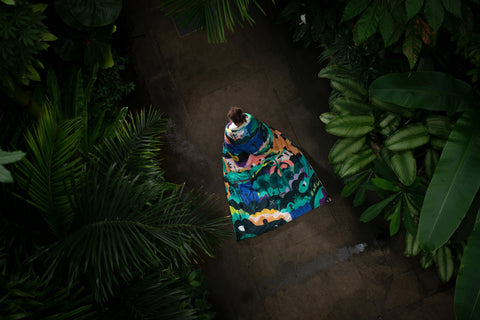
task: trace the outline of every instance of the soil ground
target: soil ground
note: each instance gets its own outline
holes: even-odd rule
[[[353,207],[351,200],[340,198],[342,184],[329,165],[327,155],[336,138],[326,133],[318,115],[328,110],[329,82],[315,77],[320,68],[316,61],[319,51],[293,46],[288,28],[272,22],[272,16],[257,15],[254,28],[236,29],[225,44],[214,45],[208,43],[204,34],[197,31],[181,37],[172,20],[164,16],[158,8],[158,1],[132,0],[126,2],[126,9],[118,30],[129,51],[136,81],[136,92],[130,99],[137,107],[150,104],[164,111],[169,120],[165,149],[162,153],[167,177],[170,181],[201,189],[216,198],[219,215],[229,217],[222,175],[221,152],[226,115],[230,106],[240,106],[264,122],[286,134],[306,155],[334,201],[312,211],[284,226],[253,239],[236,242],[233,235],[218,249],[214,258],[207,259],[202,266],[207,276],[206,282],[218,319],[232,320],[349,319],[453,319],[453,283],[442,284],[433,269],[422,270],[417,259],[403,257],[404,241],[402,233],[391,239],[383,237],[383,220],[365,224],[358,221],[362,208]]]

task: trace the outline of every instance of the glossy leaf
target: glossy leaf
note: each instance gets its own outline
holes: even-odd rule
[[[388,180],[381,178],[372,178],[372,180],[371,181],[378,187],[384,190],[397,192],[399,189],[395,184]]]
[[[402,214],[401,216],[402,203],[401,198],[396,205],[396,206],[393,213],[392,218],[390,222],[389,228],[390,234],[391,237],[397,233],[399,231],[401,220]]]
[[[341,196],[345,198],[351,195],[359,186],[364,180],[365,178],[369,173],[370,172],[366,172],[362,174],[353,181],[352,181],[345,185],[343,189],[342,188]]]
[[[400,182],[406,186],[410,186],[414,183],[416,176],[416,171],[417,167],[416,164],[416,160],[414,156],[412,151],[406,151],[397,153],[392,156],[390,160],[390,164],[392,169],[395,173]]]
[[[338,173],[341,178],[345,177],[359,172],[373,161],[376,157],[375,153],[370,149],[351,155],[342,165]]]
[[[347,138],[339,139],[334,145],[330,151],[328,156],[330,163],[334,164],[345,160],[353,154],[361,150],[365,146],[366,138],[367,137],[363,136],[358,138]]]
[[[362,214],[360,218],[360,221],[364,222],[368,222],[372,220],[380,214],[385,207],[389,204],[397,197],[398,197],[398,194],[394,194],[385,199],[380,202],[373,205],[366,209]]]
[[[480,164],[480,126],[477,125],[480,118],[480,112],[471,110],[464,113],[455,126],[443,151],[434,173],[432,180],[426,193],[420,217],[419,228],[420,241],[423,247],[432,251],[442,246],[451,236],[455,231],[464,217],[480,185],[480,172],[478,168]]]
[[[360,137],[371,131],[375,128],[374,125],[375,118],[371,115],[343,115],[335,118],[329,122],[326,126],[326,130],[328,133],[343,137]]]
[[[474,230],[469,239],[462,258],[457,277],[455,289],[455,296],[454,300],[455,308],[455,313],[458,320],[472,320],[480,318],[480,274],[478,271],[478,258],[480,255],[480,221],[478,221],[478,217],[480,217],[480,211],[477,216],[477,222]]]
[[[393,151],[402,151],[411,149],[416,148],[425,144],[430,140],[426,127],[421,124],[413,124],[406,127],[400,129],[393,134],[385,140],[385,147]]]
[[[419,72],[395,73],[389,74],[378,78],[371,83],[369,90],[370,95],[384,101],[402,106],[408,108],[422,108],[430,110],[447,111],[453,112],[462,111],[472,106],[474,102],[472,89],[470,85],[447,74],[439,72],[432,72],[423,71]]]

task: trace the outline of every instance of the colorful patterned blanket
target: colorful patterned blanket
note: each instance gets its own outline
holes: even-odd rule
[[[223,172],[225,185],[234,231],[238,241],[256,236],[276,228],[296,218],[326,202],[329,198],[323,186],[305,157],[295,145],[280,132],[269,127],[249,114],[246,114],[249,120],[247,124],[238,128],[230,129],[231,123],[227,124],[225,130],[223,150]]]

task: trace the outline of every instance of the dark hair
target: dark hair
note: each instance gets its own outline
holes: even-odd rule
[[[233,122],[236,126],[239,126],[247,120],[247,115],[243,113],[243,110],[239,107],[231,107],[227,115],[228,119]]]

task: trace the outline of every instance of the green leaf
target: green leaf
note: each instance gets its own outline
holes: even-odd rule
[[[325,113],[322,113],[319,118],[324,124],[328,124],[330,121],[339,116],[337,113],[329,112]]]
[[[458,319],[469,319],[471,320],[480,318],[480,274],[478,271],[478,258],[480,255],[480,222],[477,221],[474,231],[471,234],[464,252],[458,272],[455,288],[455,298],[454,296],[455,314]],[[480,212],[479,212],[477,217],[480,217]]]
[[[389,11],[385,10],[385,11],[382,17],[379,22],[379,30],[381,35],[384,42],[385,47],[389,46],[392,42],[392,38],[395,32],[395,23],[391,14]]]
[[[430,179],[433,177],[434,171],[438,162],[439,158],[436,151],[431,148],[430,148],[426,151],[424,163],[425,171],[425,172],[428,178]]]
[[[3,183],[13,183],[13,178],[9,170],[4,167],[4,166],[0,164],[0,182]]]
[[[378,78],[372,82],[369,89],[370,95],[384,101],[402,106],[408,108],[421,108],[430,110],[447,111],[453,112],[462,111],[472,107],[474,103],[473,91],[470,85],[447,74],[439,72],[419,71],[421,72],[395,73],[389,74]]]
[[[356,193],[353,202],[353,204],[356,208],[357,207],[363,204],[365,200],[366,196],[366,188],[362,187],[360,187]]]
[[[358,21],[356,26],[357,38],[357,45],[361,44],[376,32],[379,22],[377,14],[377,10],[378,6],[376,1],[374,4],[370,5],[361,16]]]
[[[72,221],[73,217],[70,201],[72,186],[79,175],[82,167],[76,146],[79,139],[79,128],[78,121],[73,120],[58,122],[57,117],[52,111],[52,107],[46,107],[43,112],[42,116],[36,126],[26,134],[27,150],[28,157],[18,163],[18,173],[15,177],[21,188],[28,192],[28,202],[40,209],[45,220],[54,234],[60,237],[64,236]]]
[[[417,233],[417,224],[416,224],[414,219],[413,214],[409,208],[411,206],[405,202],[409,200],[407,198],[404,194],[403,209],[403,221],[406,231],[412,235],[416,235]]]
[[[462,18],[461,5],[461,1],[455,0],[443,0],[443,5],[446,10],[454,15],[459,18]]]
[[[339,176],[343,178],[343,177],[357,173],[371,163],[376,157],[375,153],[369,148],[362,152],[356,153],[352,155],[343,163],[341,168],[339,172],[338,171]]]
[[[449,118],[445,116],[435,115],[437,116],[431,116],[426,119],[426,125],[429,133],[444,139],[447,139],[450,133],[453,126],[453,125]]]
[[[406,127],[402,128],[398,130],[388,138],[386,139],[384,144],[387,149],[394,151],[402,151],[411,149],[416,148],[425,144],[430,140],[426,127],[421,124],[413,124]]]
[[[11,5],[15,5],[15,0],[1,0],[4,4]]]
[[[437,271],[440,279],[444,282],[448,282],[451,278],[453,274],[454,264],[451,250],[448,246],[444,245],[435,252],[434,259],[437,267]]]
[[[372,0],[351,0],[353,1],[349,1],[345,7],[340,23],[342,23],[351,19],[359,15],[367,8],[371,1]]]
[[[48,32],[45,32],[40,35],[42,41],[54,41],[58,39],[56,36]]]
[[[420,55],[423,44],[422,40],[414,26],[415,22],[410,22],[407,26],[407,30],[406,30],[402,49],[404,54],[407,58],[409,62],[410,70],[414,69]]]
[[[401,220],[402,215],[401,214],[402,202],[400,198],[396,206],[390,222],[389,229],[390,233],[390,237],[391,237],[397,233],[399,231]]]
[[[399,190],[399,189],[395,184],[388,180],[381,178],[372,178],[372,180],[371,181],[378,187],[384,190],[398,192]]]
[[[319,74],[318,72],[318,77],[321,78],[333,79],[340,78],[347,78],[351,77],[351,70],[347,69],[345,66],[339,65],[330,65],[320,70]]]
[[[375,118],[371,115],[343,115],[335,118],[329,122],[326,126],[326,131],[331,134],[343,137],[360,137],[375,129],[374,124]]]
[[[339,163],[343,161],[353,154],[361,150],[365,146],[366,138],[367,137],[363,136],[358,138],[343,138],[338,140],[331,149],[328,157],[331,164]]]
[[[345,198],[351,195],[358,187],[363,181],[365,177],[370,173],[368,172],[366,172],[362,174],[357,178],[353,181],[344,186],[341,193],[341,197],[343,197]]]
[[[442,24],[444,19],[444,10],[442,4],[442,0],[426,0],[424,12],[427,21],[432,28],[435,33],[436,33]]]
[[[399,194],[394,194],[378,203],[375,204],[366,209],[362,214],[360,218],[360,221],[364,222],[368,222],[372,220],[380,214],[384,208],[394,200],[398,195]]]
[[[480,112],[471,110],[463,114],[452,131],[435,170],[432,180],[427,190],[420,217],[419,228],[420,241],[423,247],[432,251],[442,246],[455,231],[464,217],[480,185],[480,172],[478,168],[480,164],[480,127],[478,123],[480,116]]]
[[[359,100],[353,98],[343,97],[339,97],[333,102],[333,106],[336,111],[343,115],[346,114],[369,114],[372,110],[370,105]]]
[[[122,0],[68,0],[70,7],[70,13],[83,25],[89,27],[99,27],[111,24],[115,22],[119,16],[122,8]]]
[[[408,20],[412,19],[414,16],[418,14],[423,6],[424,2],[424,0],[406,0],[405,3],[406,11]]]
[[[1,148],[0,151],[0,165],[12,163],[18,161],[20,161],[25,155],[26,154],[22,151],[11,151],[13,152],[3,151]]]
[[[403,151],[405,152],[396,153],[391,157],[390,161],[390,165],[392,169],[395,173],[400,182],[406,186],[410,186],[414,183],[416,176],[416,170],[417,168],[416,164],[416,160],[414,156],[412,151]]]

